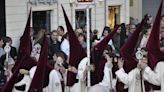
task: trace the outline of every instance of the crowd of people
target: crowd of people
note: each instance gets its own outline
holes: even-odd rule
[[[48,62],[50,66],[54,68],[54,70],[50,76],[56,79],[53,79],[56,90],[50,91],[45,87],[45,92],[86,92],[87,89],[90,92],[114,92],[116,89],[116,81],[118,80],[124,84],[124,89],[128,88],[128,92],[146,92],[144,84],[144,81],[148,81],[150,83],[161,87],[161,92],[164,91],[164,74],[163,70],[164,64],[163,62],[159,62],[153,71],[148,65],[147,52],[146,45],[150,35],[153,25],[153,21],[152,16],[148,16],[146,22],[139,37],[139,39],[136,48],[137,52],[137,48],[141,48],[141,52],[143,53],[143,57],[138,63],[136,68],[127,73],[124,68],[124,61],[121,57],[120,52],[121,47],[123,46],[132,35],[140,24],[128,24],[122,23],[120,26],[116,25],[113,29],[107,26],[105,26],[103,30],[102,35],[99,35],[100,30],[96,30],[90,31],[91,33],[90,37],[91,49],[100,42],[112,32],[115,30],[117,31],[109,41],[102,54],[102,56],[97,57],[102,57],[105,61],[100,68],[95,68],[99,65],[92,64],[87,66],[87,59],[86,57],[81,60],[77,68],[69,65],[70,51],[69,36],[67,32],[63,26],[58,26],[57,30],[53,30],[49,33],[43,28],[31,33],[35,33],[31,37],[32,47],[31,56],[34,61],[39,61],[42,45],[43,47],[43,40],[45,33],[48,39]],[[12,46],[12,39],[9,37],[0,37],[0,87],[1,89],[12,75],[12,69],[17,61],[17,52],[16,48]],[[89,90],[86,88],[87,74],[88,71],[94,71],[97,69],[102,69],[102,76],[98,82],[90,87]],[[86,29],[78,28],[74,30],[74,31],[78,40],[82,47],[86,51],[87,49],[87,41],[86,43],[87,34]],[[67,71],[69,71],[76,74],[76,76],[80,81],[71,87],[66,87],[67,75]],[[161,18],[160,35],[160,50],[164,52],[164,14]],[[36,66],[29,70],[23,69],[19,69],[19,73],[25,75],[29,75],[31,79],[34,75],[34,71],[36,70]],[[4,48],[8,42],[11,48],[8,59],[8,65],[5,64],[6,60],[6,53]],[[27,83],[26,88],[22,89],[16,88],[13,90],[21,90],[15,92],[25,92],[28,90]],[[150,88],[149,92],[150,92],[156,89]],[[50,77],[49,83],[53,83]],[[80,56],[80,51],[79,54]],[[100,64],[102,63],[97,63]]]

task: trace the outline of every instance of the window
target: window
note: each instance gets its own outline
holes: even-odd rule
[[[130,6],[133,6],[133,2],[135,1],[131,0],[130,1]]]
[[[84,29],[86,25],[87,19],[86,21],[87,17],[87,14],[86,9],[79,9],[75,11],[75,15],[76,17],[75,18],[76,28],[80,28]],[[89,9],[89,16],[90,22],[89,20],[90,26],[91,29],[91,9]]]
[[[50,18],[51,11],[34,11],[33,14],[33,27],[34,31],[38,31],[41,27],[42,28],[46,29],[46,31],[50,32],[51,28],[51,21],[50,23],[51,17]]]

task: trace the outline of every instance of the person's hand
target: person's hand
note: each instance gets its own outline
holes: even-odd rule
[[[91,65],[87,65],[86,70],[89,71],[94,71],[95,69],[95,67],[92,63]]]
[[[164,51],[164,47],[160,47],[160,50],[163,51]]]
[[[4,75],[9,76],[10,76],[10,74],[8,70],[5,70]]]
[[[112,58],[107,54],[104,55],[107,61],[108,62],[112,62]]]
[[[122,68],[123,68],[124,61],[121,59],[119,60],[118,61],[118,65],[119,69]]]
[[[57,59],[57,57],[55,53],[53,56],[53,60],[56,61]]]
[[[113,60],[113,62],[118,62],[116,57],[114,57]]]
[[[143,62],[140,62],[139,64],[139,68],[141,68],[143,70],[148,66],[147,63]]]
[[[71,68],[71,69],[73,73],[77,73],[79,71],[74,67]]]
[[[69,66],[68,71],[70,71],[74,73],[77,73],[79,71],[73,66]]]
[[[14,56],[14,60],[18,59],[17,58],[17,56]]]
[[[28,75],[29,74],[28,70],[22,69],[20,69],[19,72],[21,74],[27,74]]]

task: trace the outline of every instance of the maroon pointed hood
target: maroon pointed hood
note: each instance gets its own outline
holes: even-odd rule
[[[20,39],[20,44],[18,52],[18,54],[27,53],[25,54],[30,55],[32,47],[31,46],[31,38],[30,34],[31,30],[30,23],[31,25],[31,8],[30,11],[26,25],[24,32],[21,38]],[[18,57],[19,59],[19,56]]]
[[[17,61],[13,69],[12,70],[14,71],[18,65],[22,58],[23,57],[25,56],[23,55],[28,55],[29,57],[32,49],[31,38],[30,34],[31,30],[30,23],[31,25],[31,7],[30,9],[29,16],[28,17],[24,32],[20,39],[20,44],[18,52]]]
[[[19,48],[17,61],[13,69],[14,73],[13,71],[13,74],[9,80],[5,85],[2,90],[2,92],[11,92],[16,81],[20,79],[17,79],[19,72],[19,68],[20,70],[21,66],[27,66],[29,65],[24,65],[24,61],[23,63],[24,60],[28,61],[32,61],[30,62],[34,61],[30,58],[31,46],[31,40],[30,33],[31,27],[30,29],[31,17],[31,8],[30,11],[26,25],[24,32],[20,40],[20,46]],[[32,63],[31,65],[33,65]]]
[[[161,3],[155,19],[151,33],[146,46],[148,51],[148,60],[149,60],[148,64],[153,70],[154,68],[158,62],[159,61],[164,60],[164,52],[160,51],[160,43],[159,39],[160,29],[160,22],[162,10],[163,2],[163,0],[161,0]]]
[[[163,61],[164,59],[164,52],[160,51],[160,44],[159,46],[160,42],[159,40],[160,28],[160,24],[161,14],[162,10],[163,0],[161,0],[161,3],[158,10],[155,20],[153,25],[152,30],[147,43],[146,47],[148,51],[148,65],[152,68],[150,69],[154,69],[154,68],[158,62],[159,61]],[[149,83],[147,83],[148,87],[147,89],[150,89],[150,87],[154,89],[155,90],[160,90],[160,86],[156,86]]]
[[[135,47],[136,47],[139,36],[142,29],[146,20],[146,16],[145,15],[144,19],[142,19],[141,23],[134,32],[128,39],[126,43],[121,47],[120,52],[121,56],[124,61],[124,66],[123,66],[126,72],[129,72],[133,69],[137,67],[137,63],[138,63],[134,55],[135,53]],[[124,84],[121,82],[117,81],[116,86],[116,91],[119,92],[124,92]]]
[[[25,55],[21,58],[23,59],[20,59],[20,61],[19,65],[18,65],[13,73],[13,75],[11,77],[2,89],[2,91],[0,92],[12,92],[12,90],[14,86],[14,84],[18,82],[23,79],[23,75],[19,74],[19,69],[23,69],[30,70],[32,66],[35,66],[36,64],[35,60],[30,57],[30,56]],[[24,61],[26,62],[21,62]]]
[[[120,26],[121,25],[117,26],[116,26],[113,31],[108,34],[107,36],[94,46],[93,47],[92,51],[91,52],[92,57],[95,58],[96,58],[96,60],[94,59],[91,61],[94,62],[99,61],[102,56],[104,50],[108,43],[112,38],[116,32],[117,30]]]
[[[65,11],[62,5],[61,4],[64,15],[66,25],[68,33],[70,48],[69,60],[69,64],[70,66],[74,66],[74,67],[78,68],[78,65],[83,58],[87,56],[85,51],[82,47],[77,38],[77,37],[74,32],[71,24],[70,23]],[[76,79],[76,74],[73,73],[68,71],[67,76],[67,85],[69,86],[71,86],[78,81]]]
[[[135,57],[135,48],[137,44],[137,43],[140,33],[141,32],[143,27],[146,20],[146,17],[144,17],[144,18],[141,22],[141,23],[134,32],[128,39],[126,43],[124,44],[120,50],[120,53],[123,60],[125,60],[124,64],[124,68],[126,72],[128,72],[135,68],[136,68],[138,62],[137,61]]]
[[[33,78],[28,92],[43,92],[42,88],[43,89],[44,82],[45,80],[44,81],[45,77],[44,79],[45,75],[45,70],[48,59],[47,55],[48,57],[48,45],[46,44],[48,44],[46,36],[44,35],[43,43],[40,56],[39,58],[39,62],[38,60],[36,71]]]
[[[103,55],[104,50],[108,44],[108,43],[112,38],[114,34],[115,34],[117,30],[120,26],[116,26],[113,31],[108,34],[107,36],[94,46],[91,52],[91,64],[94,64],[95,68],[96,69],[92,72],[91,73],[91,85],[94,85],[102,81],[104,74],[104,68],[106,61],[107,60],[102,57]]]

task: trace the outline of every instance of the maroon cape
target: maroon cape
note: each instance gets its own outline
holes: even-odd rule
[[[164,52],[160,51],[160,42],[159,38],[160,30],[160,24],[162,9],[163,4],[163,0],[161,0],[161,3],[159,9],[157,13],[156,18],[154,22],[152,30],[146,46],[148,51],[148,57],[149,61],[148,64],[153,70],[154,68],[158,62],[159,61],[164,60]]]
[[[162,10],[163,2],[163,0],[161,0],[161,3],[155,19],[151,33],[147,43],[146,47],[148,51],[148,65],[152,68],[150,69],[154,69],[156,65],[159,61],[164,61],[164,52],[160,51],[160,43],[159,39],[160,29],[160,22]],[[154,89],[159,90],[160,88],[159,86],[151,85],[153,88]]]
[[[69,61],[69,65],[72,66],[76,67],[77,70],[78,66],[78,65],[83,58],[87,56],[85,51],[82,47],[77,38],[77,37],[74,32],[71,24],[70,23],[65,11],[62,5],[62,8],[64,15],[65,20],[68,33],[70,48]],[[74,86],[72,85],[78,81],[76,78],[76,74],[69,71],[67,73],[67,86]]]
[[[125,62],[124,61],[124,66],[123,66],[125,70],[127,73],[131,71],[133,69],[137,67],[137,63],[138,63],[136,58],[135,57],[135,47],[136,47],[139,36],[142,29],[146,20],[146,18],[145,16],[141,23],[134,32],[128,39],[126,43],[124,44],[120,50],[120,53],[122,58]],[[124,92],[124,84],[120,82],[117,81],[116,86],[116,91],[119,92]]]
[[[24,60],[28,60],[27,61],[31,58],[27,58],[30,56],[31,50],[31,38],[30,33],[31,29],[30,25],[31,21],[31,8],[30,11],[27,22],[24,33],[23,34],[23,35],[20,40],[20,44],[18,54],[17,61],[13,69],[13,74],[11,78],[9,80],[5,85],[2,90],[2,92],[11,92],[12,89],[15,82],[17,82],[18,79],[22,79],[20,78],[16,78],[18,77],[16,76],[21,77],[23,76],[19,76],[19,70],[23,64],[23,66],[27,66],[25,65],[24,64]]]
[[[103,74],[105,64],[106,62],[106,60],[103,56],[103,52],[108,43],[113,36],[116,32],[117,30],[120,26],[116,26],[118,27],[114,27],[116,28],[110,33],[102,40],[92,48],[91,55],[91,65],[92,63],[95,67],[95,69],[92,73],[91,71],[91,85],[94,85],[100,82],[101,81],[102,81],[104,73]]]

